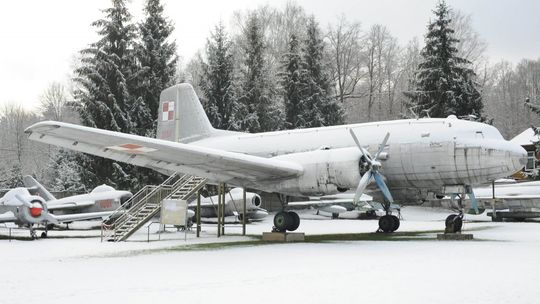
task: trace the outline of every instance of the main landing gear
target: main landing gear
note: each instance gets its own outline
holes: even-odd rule
[[[461,211],[460,210],[459,214],[452,214],[447,217],[445,221],[445,233],[456,233],[461,232],[463,224],[463,212]]]
[[[399,228],[400,224],[400,220],[397,216],[389,214],[386,214],[379,219],[379,229],[376,231],[379,232],[389,233],[394,232]]]
[[[278,232],[295,231],[299,227],[300,223],[300,219],[297,213],[290,211],[279,211],[274,217],[274,226],[272,230],[274,232]]]
[[[445,221],[445,233],[461,233],[463,225],[463,220],[464,216],[463,209],[464,211],[463,202],[466,194],[465,191],[461,193],[451,195],[451,203],[454,207],[454,208],[459,213],[455,214],[452,214],[447,217]],[[472,193],[472,190],[467,191]],[[455,201],[457,197],[457,202]]]
[[[384,203],[383,206],[386,214],[379,219],[379,227],[377,231],[378,232],[389,233],[394,232],[398,229],[400,225],[400,218],[390,213],[390,207],[391,203]]]

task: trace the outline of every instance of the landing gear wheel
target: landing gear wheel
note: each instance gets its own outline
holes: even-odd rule
[[[392,232],[397,231],[400,226],[400,220],[397,216],[393,215],[391,215],[392,218],[394,222],[394,225],[392,229]]]
[[[293,212],[288,212],[289,216],[289,217],[291,220],[290,225],[288,225],[287,230],[291,231],[295,231],[299,227],[300,223],[300,219],[297,213]]]
[[[284,211],[279,211],[274,217],[274,230],[278,232],[285,232],[290,224],[289,224],[292,220],[290,215],[289,213]]]
[[[395,231],[393,229],[396,225],[394,220],[392,216],[390,215],[383,215],[379,220],[379,231],[386,233],[389,233]]]
[[[41,238],[47,238],[47,232],[42,232],[41,234]]]
[[[447,217],[445,221],[446,229],[445,228],[445,233],[454,233],[461,232],[462,227],[463,223],[462,219],[459,215],[453,214]]]

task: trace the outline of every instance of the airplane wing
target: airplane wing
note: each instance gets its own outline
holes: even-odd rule
[[[103,212],[97,212],[83,213],[73,214],[57,215],[53,215],[53,217],[57,219],[60,222],[66,222],[79,221],[86,220],[99,219],[103,219],[112,214],[115,211],[107,211]]]
[[[49,211],[62,210],[71,210],[83,208],[88,206],[92,206],[96,203],[93,201],[82,201],[80,202],[67,202],[59,204],[47,204],[47,208]]]
[[[13,222],[17,220],[17,219],[13,213],[14,212],[9,211],[2,214],[0,214],[0,223]]]
[[[208,178],[215,181],[226,182],[236,178],[253,181],[280,179],[297,176],[303,173],[303,168],[296,163],[254,156],[180,143],[93,128],[65,123],[49,121],[34,124],[26,129],[30,139],[48,144],[52,144],[69,149],[157,170],[177,171]]]

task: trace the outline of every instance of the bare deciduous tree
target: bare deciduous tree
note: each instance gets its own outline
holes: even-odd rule
[[[359,97],[355,95],[357,86],[365,73],[362,68],[362,60],[361,27],[360,23],[350,23],[342,16],[334,27],[330,25],[327,36],[330,46],[331,68],[332,77],[335,83],[338,100],[342,103],[348,98]]]

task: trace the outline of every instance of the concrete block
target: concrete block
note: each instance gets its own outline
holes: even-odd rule
[[[288,232],[284,233],[280,232],[263,232],[262,239],[263,241],[278,242],[303,242],[305,239],[305,235],[304,233],[294,232]]]
[[[472,240],[473,238],[473,234],[452,233],[446,233],[444,234],[437,234],[437,240]]]

